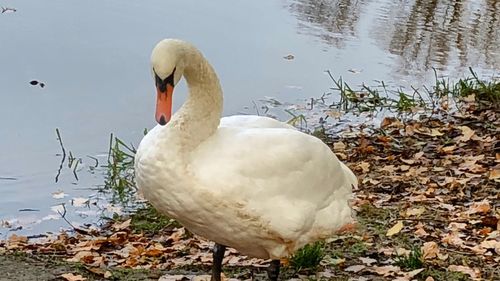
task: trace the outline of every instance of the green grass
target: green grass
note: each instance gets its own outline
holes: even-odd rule
[[[411,86],[411,91],[405,91],[400,88],[395,90],[390,88],[381,80],[378,85],[370,86],[363,84],[359,90],[355,90],[340,78],[335,79],[331,73],[327,71],[334,85],[330,89],[340,94],[340,98],[339,102],[333,103],[330,107],[335,107],[345,111],[349,111],[354,113],[375,112],[385,109],[396,112],[401,115],[407,114],[412,115],[414,111],[419,109],[430,110],[434,110],[438,109],[442,101],[449,99],[459,101],[473,94],[477,103],[483,106],[490,107],[500,107],[500,81],[492,81],[486,82],[480,79],[476,73],[470,68],[470,76],[453,82],[445,78],[439,78],[435,69],[435,83],[431,88],[423,87],[423,89],[418,89]]]
[[[444,97],[451,96],[457,98],[463,98],[474,94],[477,102],[490,102],[494,106],[499,106],[500,100],[500,81],[492,81],[486,82],[481,80],[471,67],[469,69],[471,76],[457,81],[456,83],[451,83],[450,81],[443,78],[440,80],[435,72],[435,77],[436,83],[434,87],[434,90],[438,97]]]
[[[324,242],[317,242],[313,244],[309,244],[300,249],[291,257],[290,262],[291,267],[298,271],[304,269],[311,270],[315,270],[319,265],[321,261],[325,255],[324,246]]]
[[[105,189],[111,191],[113,195],[112,202],[119,202],[123,204],[130,203],[129,202],[136,190],[134,175],[134,158],[136,150],[132,145],[128,145],[118,138],[111,134],[106,168],[106,175],[104,185]]]
[[[422,253],[419,247],[413,247],[409,254],[407,255],[399,256],[395,258],[395,264],[406,270],[413,270],[422,268],[424,266],[424,262],[423,258]]]

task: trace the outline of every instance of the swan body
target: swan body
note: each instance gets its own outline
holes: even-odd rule
[[[177,220],[192,232],[223,245],[232,247],[251,257],[278,259],[290,255],[305,244],[330,237],[347,224],[352,222],[352,211],[349,205],[353,186],[357,185],[357,179],[348,167],[343,164],[321,140],[301,132],[289,125],[270,118],[257,116],[231,116],[220,119],[222,108],[222,91],[216,74],[202,54],[193,46],[183,41],[172,39],[165,39],[156,45],[152,55],[152,71],[161,79],[171,77],[175,86],[182,76],[186,79],[189,90],[188,99],[166,125],[156,125],[142,140],[138,148],[135,164],[137,185],[148,201],[160,211]]]

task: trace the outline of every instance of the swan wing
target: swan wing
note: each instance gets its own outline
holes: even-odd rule
[[[227,117],[221,118],[219,127],[229,127],[252,128],[284,128],[293,130],[297,130],[293,126],[271,118],[262,116],[248,115],[235,115]]]
[[[188,169],[200,188],[204,188],[222,200],[242,206],[253,216],[257,217],[283,239],[293,241],[318,227],[323,231],[332,232],[351,220],[351,212],[347,202],[351,196],[352,185],[356,183],[356,179],[350,170],[340,162],[330,149],[321,140],[293,129],[285,128],[257,128],[225,127],[226,123],[218,129],[216,133],[199,146],[192,154],[191,163]],[[327,214],[318,219],[318,214],[328,209]],[[262,122],[267,120],[256,120]]]

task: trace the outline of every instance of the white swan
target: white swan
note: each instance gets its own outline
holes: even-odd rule
[[[256,116],[233,116],[221,118],[223,100],[221,87],[215,72],[203,55],[189,43],[174,39],[165,39],[157,44],[152,53],[151,61],[157,89],[156,119],[160,124],[153,128],[141,141],[135,158],[136,178],[138,187],[155,208],[180,222],[192,232],[214,241],[219,244],[214,256],[215,275],[220,274],[220,264],[225,244],[249,256],[275,260],[288,256],[306,244],[332,236],[344,226],[353,222],[349,202],[353,187],[358,182],[351,170],[338,160],[326,144],[317,138],[303,133],[284,123],[269,118]],[[189,90],[188,99],[170,120],[173,88],[185,76]]]

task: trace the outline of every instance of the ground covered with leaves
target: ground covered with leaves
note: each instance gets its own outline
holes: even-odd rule
[[[500,112],[494,100],[486,106],[470,98],[462,101],[458,110],[447,111],[445,106],[414,118],[387,117],[377,127],[355,126],[340,135],[330,135],[320,130],[315,133],[329,144],[340,159],[349,165],[358,177],[360,185],[355,191],[354,207],[357,212],[358,228],[353,233],[343,234],[326,241],[308,246],[283,262],[281,280],[398,280],[402,281],[417,280],[500,280]],[[211,251],[212,243],[190,233],[181,226],[147,206],[128,217],[115,217],[98,229],[76,229],[70,232],[44,236],[38,238],[12,235],[5,241],[0,241],[0,280],[208,280],[212,257]],[[245,257],[230,248],[224,259],[224,275],[235,280],[265,280],[267,261]],[[32,272],[24,272],[31,267]]]

